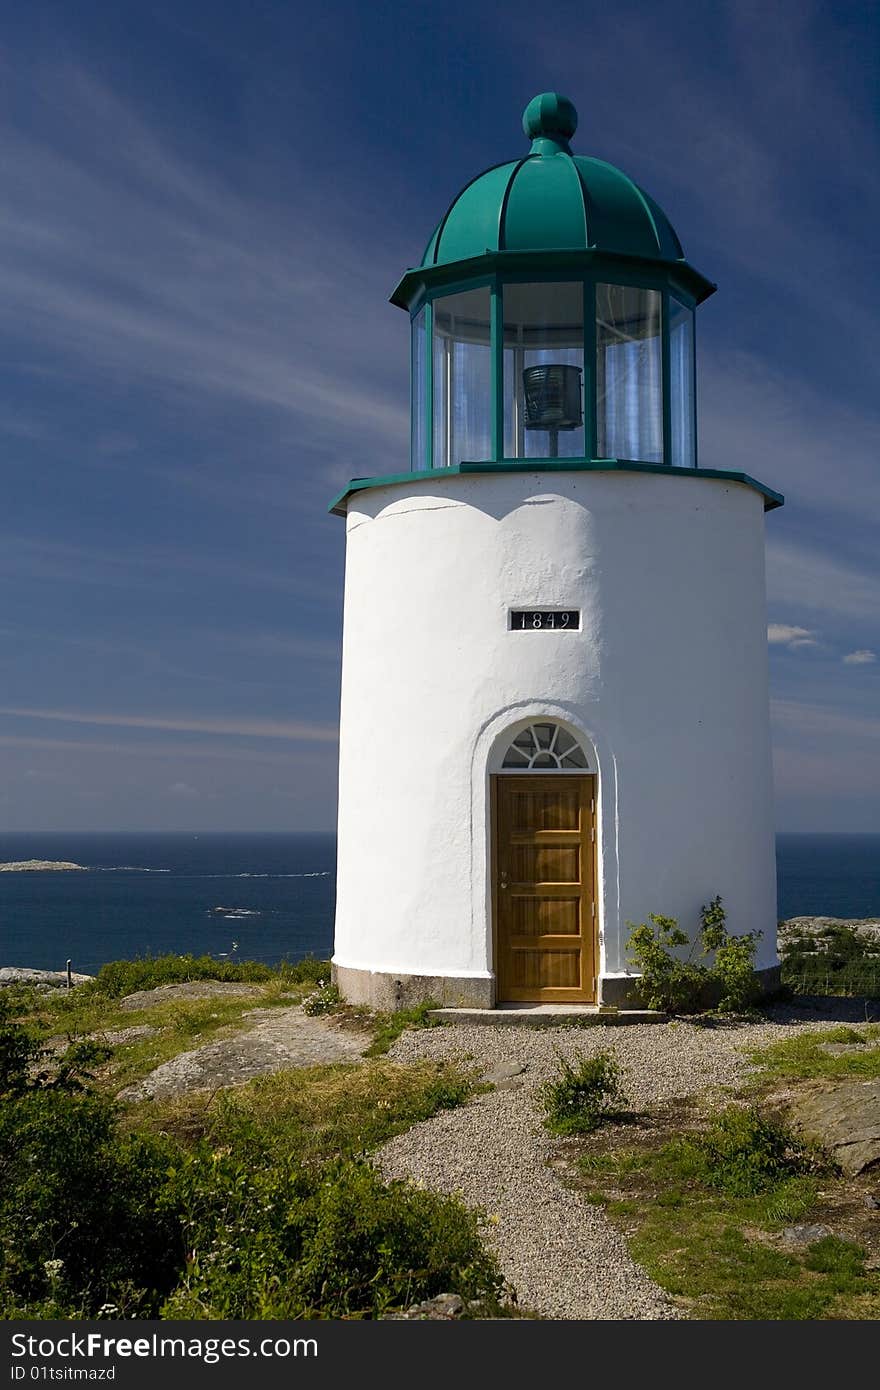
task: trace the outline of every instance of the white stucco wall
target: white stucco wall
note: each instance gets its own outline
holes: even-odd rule
[[[694,476],[564,472],[473,475],[366,490],[349,499],[342,684],[336,964],[359,969],[402,974],[486,977],[492,973],[488,783],[517,724],[536,716],[555,717],[583,736],[599,765],[600,970],[606,977],[625,972],[626,925],[652,911],[677,916],[687,931],[697,928],[701,904],[721,893],[731,931],[763,930],[757,965],[775,965],[776,895],[768,709],[763,498],[746,485]],[[509,631],[510,607],[581,609],[580,633]]]

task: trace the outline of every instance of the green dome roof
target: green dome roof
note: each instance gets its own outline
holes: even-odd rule
[[[685,255],[674,229],[661,208],[621,170],[601,160],[572,153],[568,142],[577,127],[577,111],[568,99],[554,92],[532,98],[523,115],[523,128],[533,143],[529,155],[492,167],[467,184],[456,197],[431,238],[420,265],[427,268],[498,252],[586,250],[671,262],[682,261]]]

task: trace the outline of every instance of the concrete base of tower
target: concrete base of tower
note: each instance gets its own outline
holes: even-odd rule
[[[331,967],[332,980],[348,1003],[367,1006],[380,1012],[412,1007],[429,1000],[446,1007],[492,1008],[494,1004],[494,976],[489,974],[468,976],[436,975],[422,975],[375,971],[341,965],[334,962]]]
[[[469,976],[425,975],[375,971],[333,963],[331,967],[332,981],[349,1004],[366,1006],[374,1010],[389,1011],[412,1007],[430,1000],[445,1008],[493,1009],[496,1005],[494,976],[490,974]],[[639,977],[634,975],[609,975],[598,978],[598,1005],[625,1009],[643,1010],[644,1006],[639,994]],[[776,964],[756,971],[764,996],[770,996],[780,988],[780,966]]]

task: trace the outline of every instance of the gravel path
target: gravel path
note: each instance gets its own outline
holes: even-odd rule
[[[453,1026],[404,1033],[391,1049],[390,1058],[404,1063],[423,1059],[477,1061],[483,1075],[522,1072],[500,1081],[499,1088],[458,1109],[443,1112],[388,1142],[376,1160],[387,1177],[409,1177],[428,1187],[458,1194],[470,1205],[487,1210],[487,1239],[497,1252],[507,1279],[516,1287],[520,1304],[555,1319],[670,1319],[680,1315],[664,1293],[629,1256],[624,1238],[610,1226],[603,1213],[566,1186],[550,1165],[560,1145],[543,1129],[536,1089],[554,1070],[557,1058],[610,1050],[623,1067],[625,1092],[635,1109],[646,1109],[663,1101],[741,1082],[749,1068],[742,1049],[772,1043],[795,1032],[832,1027],[839,1017],[781,1008],[766,1022],[714,1029],[679,1023],[580,1028]]]

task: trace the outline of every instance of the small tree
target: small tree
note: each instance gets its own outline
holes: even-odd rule
[[[628,924],[631,929],[627,944],[629,958],[641,973],[641,995],[647,1007],[675,1014],[698,1012],[712,998],[719,1012],[737,1012],[749,1008],[760,994],[760,985],[754,969],[754,953],[761,933],[757,931],[734,936],[728,933],[722,899],[718,895],[702,907],[699,933],[693,941],[679,926],[677,919],[656,914],[649,914],[649,923]],[[693,957],[698,947],[701,958],[715,956],[711,967]],[[690,948],[684,959],[673,952],[686,946]]]

